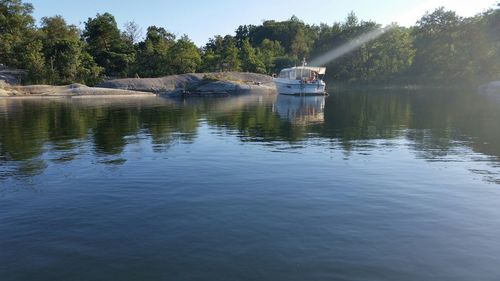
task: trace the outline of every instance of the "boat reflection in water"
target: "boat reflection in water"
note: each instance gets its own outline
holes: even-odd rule
[[[300,96],[278,95],[275,103],[273,109],[281,118],[290,120],[293,124],[304,125],[312,123],[324,123],[325,96]]]

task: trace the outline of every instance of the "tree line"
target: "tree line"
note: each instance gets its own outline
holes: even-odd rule
[[[303,58],[311,59],[344,44],[358,40],[361,35],[383,27],[376,22],[360,20],[351,12],[344,21],[331,24],[309,25],[294,16],[284,21],[265,20],[261,25],[240,25],[233,35],[214,36],[203,47],[198,47],[185,35],[178,37],[163,27],[149,26],[143,37],[140,27],[133,22],[129,22],[120,30],[113,15],[106,13],[87,19],[82,30],[67,23],[62,16],[44,17],[37,26],[32,15],[34,5],[18,0],[0,0],[0,64],[27,70],[26,83],[68,84],[76,82],[93,85],[106,78],[133,77],[157,77],[166,75],[196,72],[243,71],[272,74],[283,68],[300,64]],[[480,82],[500,79],[500,9],[491,9],[472,17],[460,17],[454,12],[440,8],[427,13],[412,27],[405,27],[394,24],[382,35],[334,61],[326,63],[328,79],[346,82],[450,83],[457,82]]]

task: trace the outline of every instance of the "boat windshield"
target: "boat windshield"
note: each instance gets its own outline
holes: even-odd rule
[[[280,72],[279,77],[280,78],[295,80],[314,80],[318,77],[318,73],[315,71],[308,69],[299,68],[296,68],[292,69],[285,69]]]

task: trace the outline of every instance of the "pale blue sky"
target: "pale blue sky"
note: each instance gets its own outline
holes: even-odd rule
[[[186,34],[199,46],[204,45],[210,37],[219,34],[233,34],[235,29],[240,25],[247,24],[259,24],[265,19],[285,20],[295,15],[305,22],[311,24],[330,23],[343,20],[350,11],[354,11],[360,19],[371,20],[384,24],[392,22],[397,22],[403,25],[412,25],[427,10],[432,10],[440,5],[454,10],[463,16],[470,16],[495,5],[496,0],[433,0],[425,1],[395,0],[334,0],[289,0],[285,1],[267,0],[240,1],[236,0],[186,1],[144,0],[140,1],[116,0],[76,0],[72,1],[52,0],[24,0],[33,3],[35,9],[34,15],[37,20],[44,16],[62,15],[68,22],[83,28],[83,22],[99,13],[109,12],[114,15],[121,29],[125,21],[134,21],[141,26],[144,32],[148,26],[153,25],[164,27],[178,35]]]

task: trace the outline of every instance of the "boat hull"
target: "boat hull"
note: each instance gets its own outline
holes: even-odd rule
[[[314,83],[304,83],[299,80],[277,79],[273,79],[276,86],[277,90],[279,94],[292,95],[326,95],[326,84],[321,80]]]

